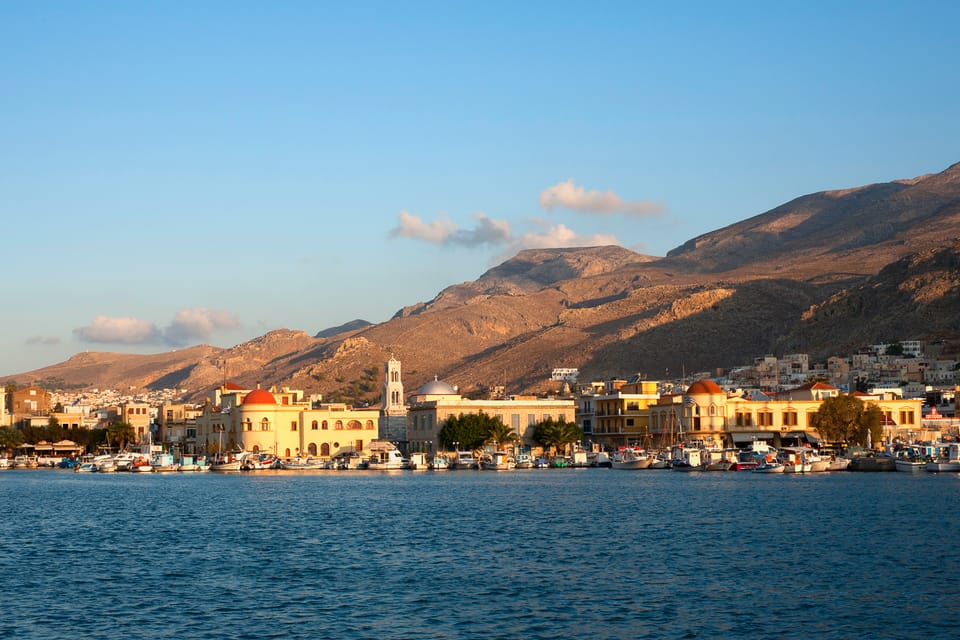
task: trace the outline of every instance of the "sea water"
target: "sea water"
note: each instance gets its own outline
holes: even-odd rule
[[[206,474],[78,474],[64,471],[14,470],[0,472],[0,637],[19,638],[732,638],[953,638],[960,622],[960,553],[955,545],[960,526],[960,474],[840,473],[799,475],[566,469],[517,471],[353,472]]]

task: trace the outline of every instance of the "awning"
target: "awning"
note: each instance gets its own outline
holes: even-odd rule
[[[821,440],[815,435],[809,432],[803,431],[792,431],[783,434],[780,439],[805,441],[812,444],[820,444]]]
[[[775,434],[772,432],[731,432],[730,434],[734,444],[744,444],[759,440],[772,441]]]

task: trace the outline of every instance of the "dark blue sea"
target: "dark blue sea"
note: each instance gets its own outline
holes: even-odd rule
[[[803,475],[566,469],[505,472],[350,472],[219,474],[85,474],[48,470],[0,471],[0,638],[703,638],[960,638],[960,474],[844,473]]]

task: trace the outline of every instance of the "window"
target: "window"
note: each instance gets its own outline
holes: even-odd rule
[[[244,423],[244,430],[247,431],[252,431],[252,422],[248,418]]]
[[[325,419],[323,422],[322,420],[322,430],[328,430],[328,423]]]
[[[334,426],[335,430],[342,430],[343,428],[343,423],[341,420],[337,420]]]
[[[375,428],[372,420],[367,420],[366,425],[366,429],[371,430]]]
[[[311,424],[311,430],[318,430],[318,421],[314,420],[313,420]]]
[[[783,426],[797,426],[798,422],[797,412],[794,410],[789,410],[783,412]]]
[[[757,423],[760,426],[773,426],[773,413],[770,411],[758,411],[757,415],[758,419]]]
[[[330,447],[329,443],[322,443],[320,448],[321,456],[328,457],[330,454]]]
[[[291,431],[297,431],[297,422],[295,421],[291,421]]]
[[[914,424],[914,412],[910,411],[900,411],[900,425],[910,424]]]
[[[362,429],[362,425],[359,421],[355,420],[350,420],[347,424],[347,429],[356,430]]]
[[[269,431],[270,429],[270,425],[269,421],[265,416],[261,421],[261,431]]]
[[[737,426],[743,426],[747,427],[752,426],[752,413],[748,412],[736,412],[736,422]]]

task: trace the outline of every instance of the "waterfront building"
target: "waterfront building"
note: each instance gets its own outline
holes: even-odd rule
[[[32,424],[32,418],[43,418],[44,426],[49,418],[50,407],[50,394],[34,384],[20,389],[15,390],[6,394],[10,411],[11,424]]]
[[[118,412],[120,420],[132,426],[138,443],[144,443],[148,442],[150,436],[151,414],[151,407],[149,403],[133,401],[121,403],[118,407]]]
[[[408,407],[408,426],[407,431],[410,450],[436,452],[439,446],[439,432],[445,420],[452,417],[482,413],[498,418],[521,438],[521,444],[528,446],[535,445],[533,438],[534,425],[548,418],[574,423],[575,419],[575,403],[573,399],[539,398],[532,396],[512,396],[506,399],[474,400],[462,397],[456,388],[435,378],[424,385],[410,397]]]
[[[684,394],[666,394],[650,407],[650,430],[654,444],[696,440],[713,447],[744,446],[755,440],[765,441],[775,447],[821,442],[813,424],[813,418],[824,400],[838,394],[838,389],[822,383],[813,383],[788,392],[769,396],[762,394],[729,396],[712,380],[701,380],[690,386]],[[920,431],[922,400],[861,395],[864,402],[879,405],[883,417],[885,443],[897,438],[912,439]]]
[[[364,453],[378,436],[379,411],[375,409],[355,409],[343,403],[325,403],[306,400],[301,390],[270,389],[239,390],[225,385],[216,391],[214,397],[217,404],[207,403],[196,420],[196,446],[199,451],[213,452],[218,449],[269,452],[281,457],[310,456],[328,459],[342,453]]]
[[[659,398],[656,382],[636,379],[601,394],[592,397],[593,421],[590,439],[604,448],[610,450],[629,445],[650,446],[649,413],[649,406],[656,403]]]
[[[183,447],[189,442],[196,442],[196,419],[202,412],[202,408],[198,408],[194,404],[180,403],[170,403],[164,402],[159,407],[157,414],[158,440],[165,444]]]

